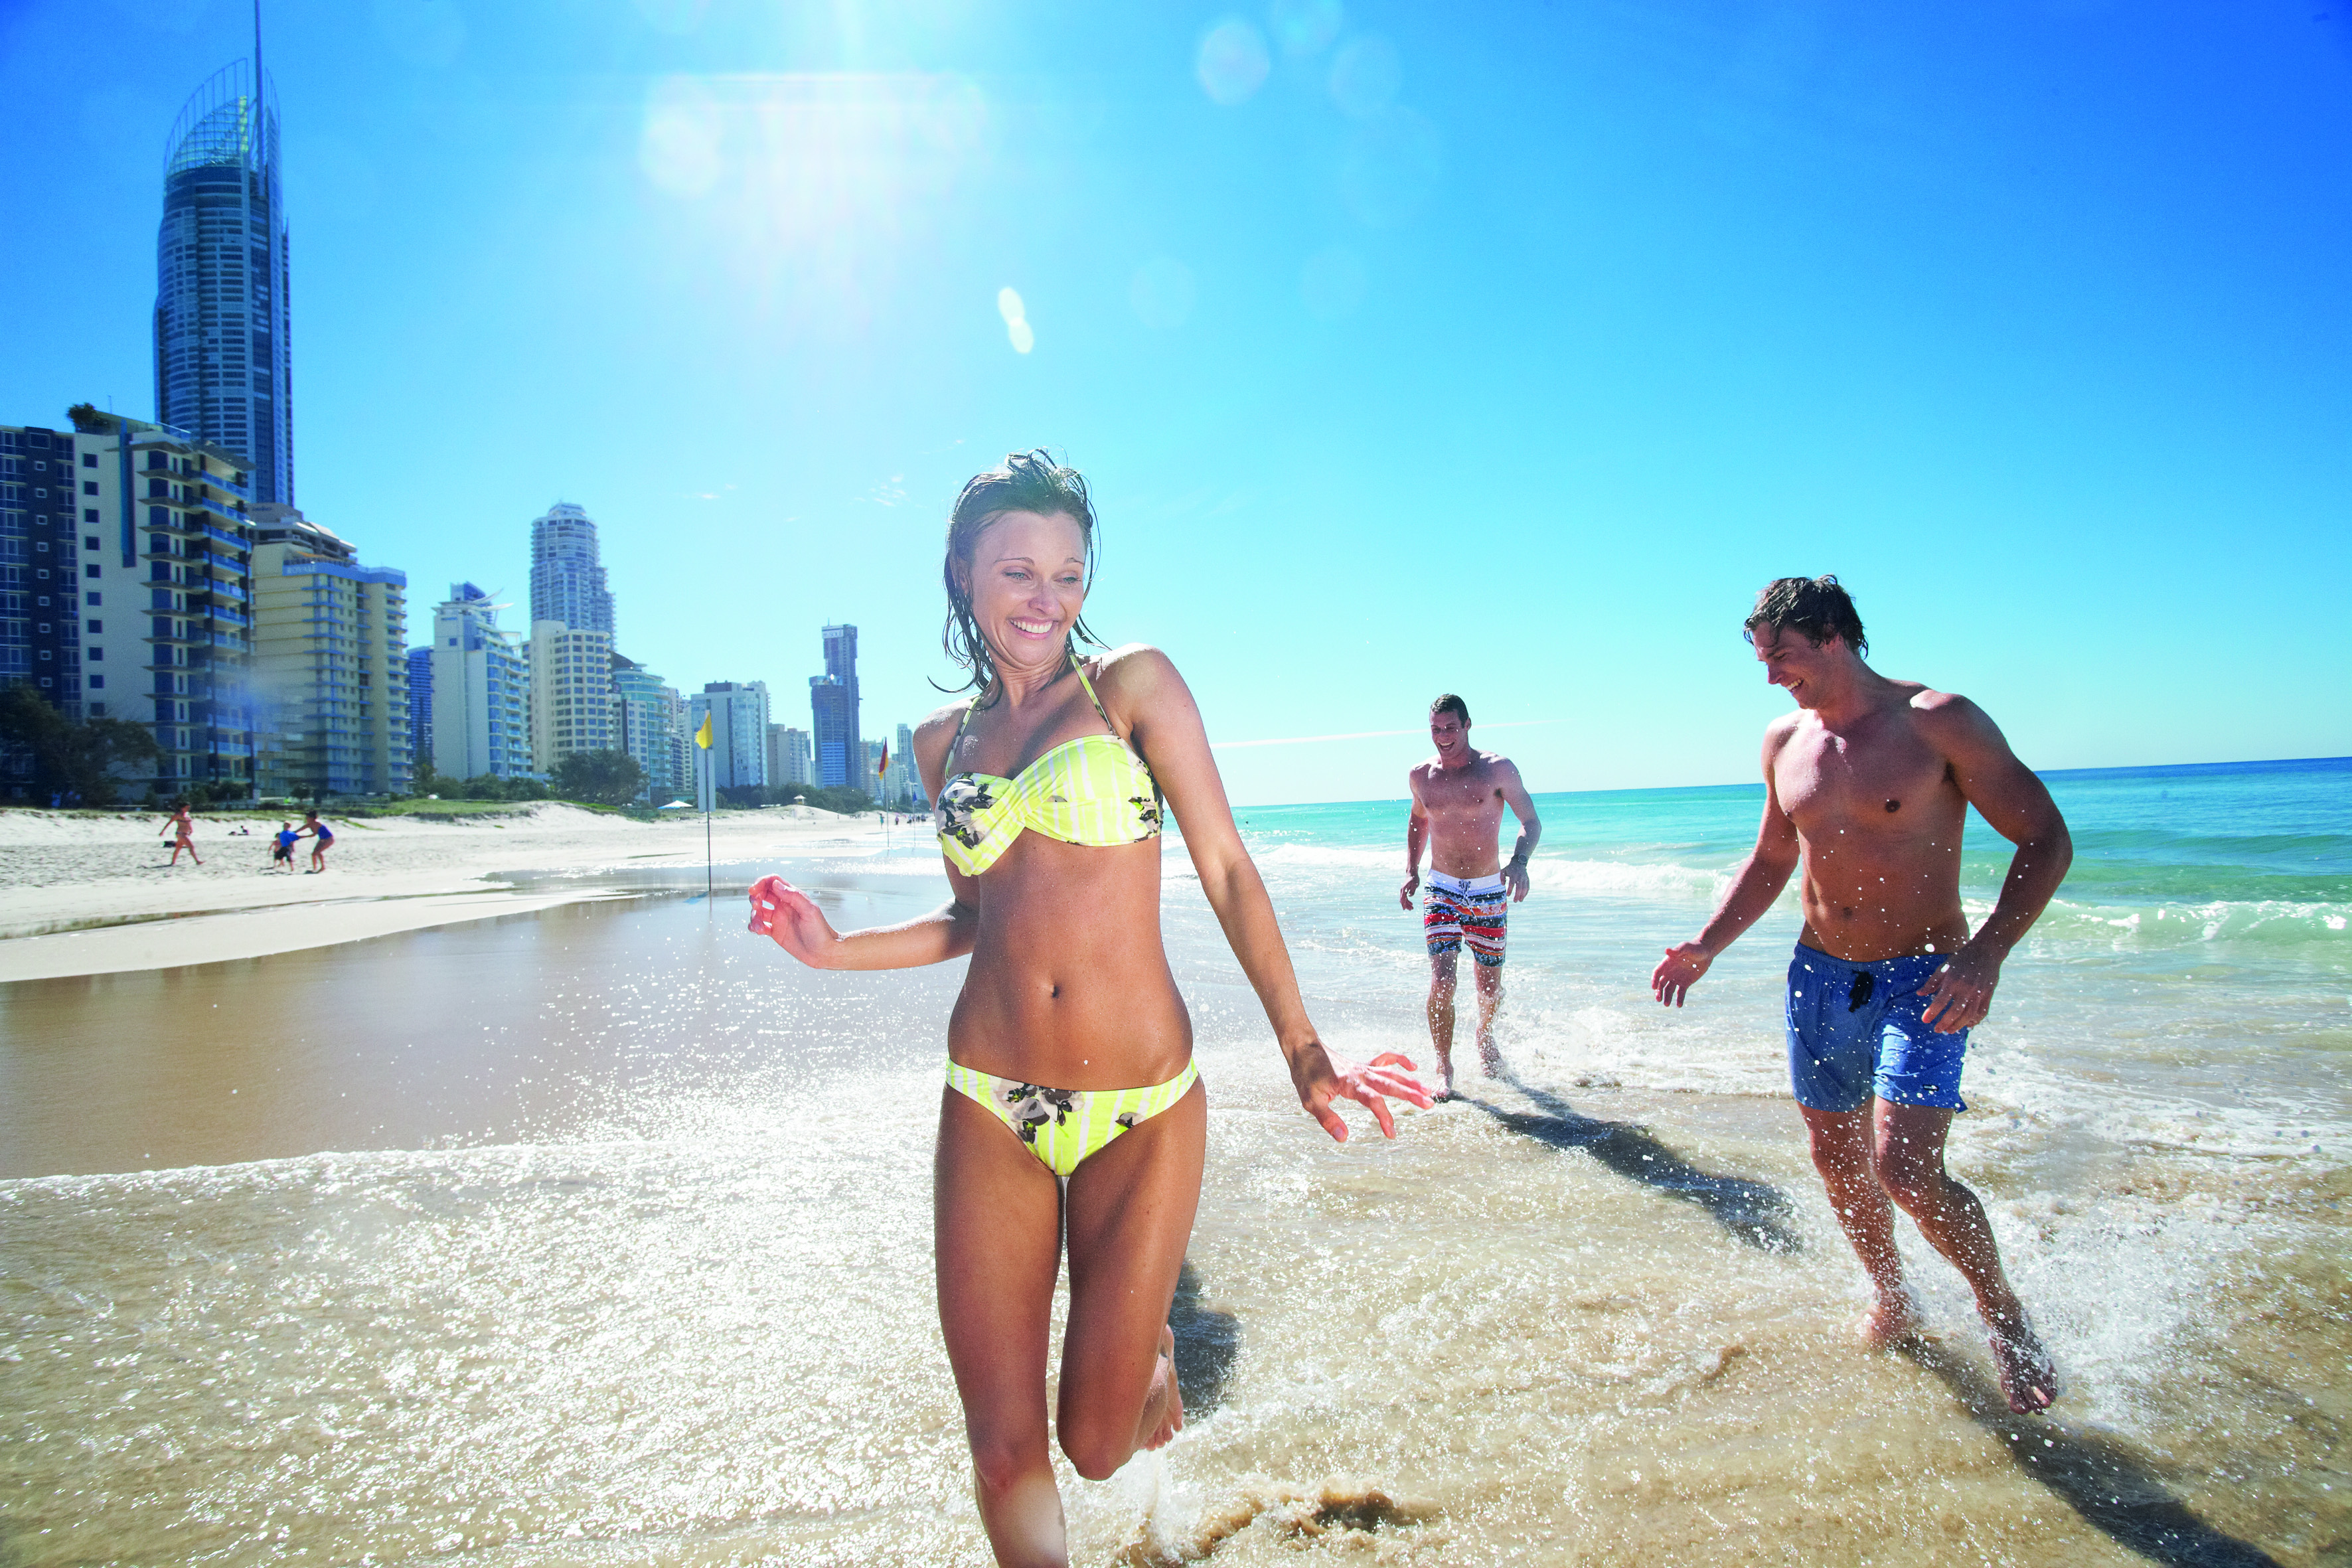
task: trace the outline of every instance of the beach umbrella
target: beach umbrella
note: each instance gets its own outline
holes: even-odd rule
[[[681,800],[675,800],[656,809],[664,811],[677,809],[692,809],[690,803]]]

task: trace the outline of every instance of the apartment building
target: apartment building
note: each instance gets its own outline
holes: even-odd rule
[[[471,583],[452,584],[449,597],[436,608],[431,655],[432,708],[430,746],[436,772],[453,780],[527,776],[532,772],[530,681],[526,659],[511,635],[497,626],[497,611],[507,606],[491,604],[488,594]]]
[[[770,726],[770,697],[765,682],[708,682],[702,691],[688,696],[688,733],[697,732],[707,712],[712,720],[713,737],[709,757],[712,789],[767,784],[767,736]]]
[[[355,547],[292,507],[262,502],[252,508],[253,662],[250,685],[255,714],[257,793],[265,797],[296,799],[406,794],[412,774],[404,572],[361,564]]]
[[[614,713],[614,663],[610,632],[572,626],[558,620],[534,620],[528,656],[530,696],[530,732],[533,772],[550,775],[564,758],[575,752],[619,749],[620,734]]]
[[[685,703],[678,691],[645,666],[616,653],[612,656],[614,718],[620,749],[636,761],[646,775],[646,796],[657,803],[668,801],[691,785],[691,775],[678,772],[678,742],[685,714]]]
[[[772,786],[811,784],[812,752],[808,731],[789,726],[772,723],[768,726],[767,778]]]

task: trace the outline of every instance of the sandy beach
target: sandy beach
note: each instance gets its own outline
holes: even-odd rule
[[[197,816],[194,843],[204,863],[170,866],[170,840],[156,836],[161,816],[13,810],[0,813],[0,983],[133,971],[261,956],[605,897],[588,879],[602,871],[694,866],[705,858],[704,820],[696,815],[647,823],[552,802],[440,819],[329,816],[335,837],[324,873],[308,872],[310,840],[298,843],[293,873],[269,869],[270,823],[241,815]],[[873,846],[884,836],[875,820],[798,807],[717,814],[711,820],[710,849],[719,862]],[[562,876],[572,885],[547,887],[535,879]],[[231,827],[250,825],[251,836],[232,836]]]

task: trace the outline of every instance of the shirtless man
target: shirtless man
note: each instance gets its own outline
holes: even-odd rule
[[[1768,725],[1761,752],[1767,797],[1757,845],[1699,937],[1668,949],[1652,981],[1661,1004],[1679,1006],[1718,954],[1769,908],[1801,862],[1803,928],[1788,979],[1787,1044],[1794,1089],[1832,1204],[1876,1292],[1861,1329],[1869,1343],[1886,1347],[1920,1332],[1924,1321],[1901,1274],[1889,1197],[1967,1279],[1989,1330],[1996,1370],[2012,1411],[2045,1409],[2059,1393],[2056,1375],[2001,1268],[1994,1237],[1976,1194],[1947,1174],[1943,1156],[1969,1028],[1985,1019],[2004,959],[2053,896],[2072,860],[2071,837],[2045,786],[2011,752],[1997,726],[1968,699],[1880,676],[1864,662],[1867,638],[1848,595],[1833,577],[1778,579],[1760,594],[1746,632],[1771,683],[1787,688],[1799,710]],[[1970,805],[2017,849],[1992,915],[1971,936],[1958,889],[1963,821]]]
[[[1409,771],[1408,876],[1401,889],[1401,907],[1412,910],[1425,843],[1432,870],[1423,924],[1433,973],[1426,1011],[1446,1097],[1453,1091],[1452,1055],[1457,955],[1466,942],[1474,959],[1479,1018],[1476,1037],[1483,1069],[1491,1074],[1502,1065],[1491,1030],[1501,995],[1507,904],[1528,896],[1528,861],[1540,837],[1540,823],[1515,765],[1501,755],[1476,751],[1469,742],[1470,717],[1463,699],[1450,693],[1434,700],[1429,723],[1437,755]],[[1513,857],[1506,865],[1499,858],[1499,827],[1506,805],[1522,826]]]

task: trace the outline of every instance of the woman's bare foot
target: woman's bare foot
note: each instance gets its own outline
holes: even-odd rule
[[[1156,1450],[1165,1446],[1184,1426],[1183,1409],[1173,1362],[1174,1340],[1171,1327],[1163,1324],[1157,1367],[1143,1408],[1143,1436],[1139,1447],[1145,1451]],[[1155,1405],[1159,1407],[1157,1419],[1152,1418]]]
[[[2013,1414],[2036,1414],[2050,1407],[2060,1392],[2059,1379],[2049,1353],[2021,1316],[1990,1325],[1989,1340],[1998,1380]]]
[[[1873,1349],[1886,1350],[1916,1339],[1925,1332],[1926,1323],[1907,1289],[1897,1288],[1895,1291],[1880,1295],[1856,1326],[1864,1342]]]

